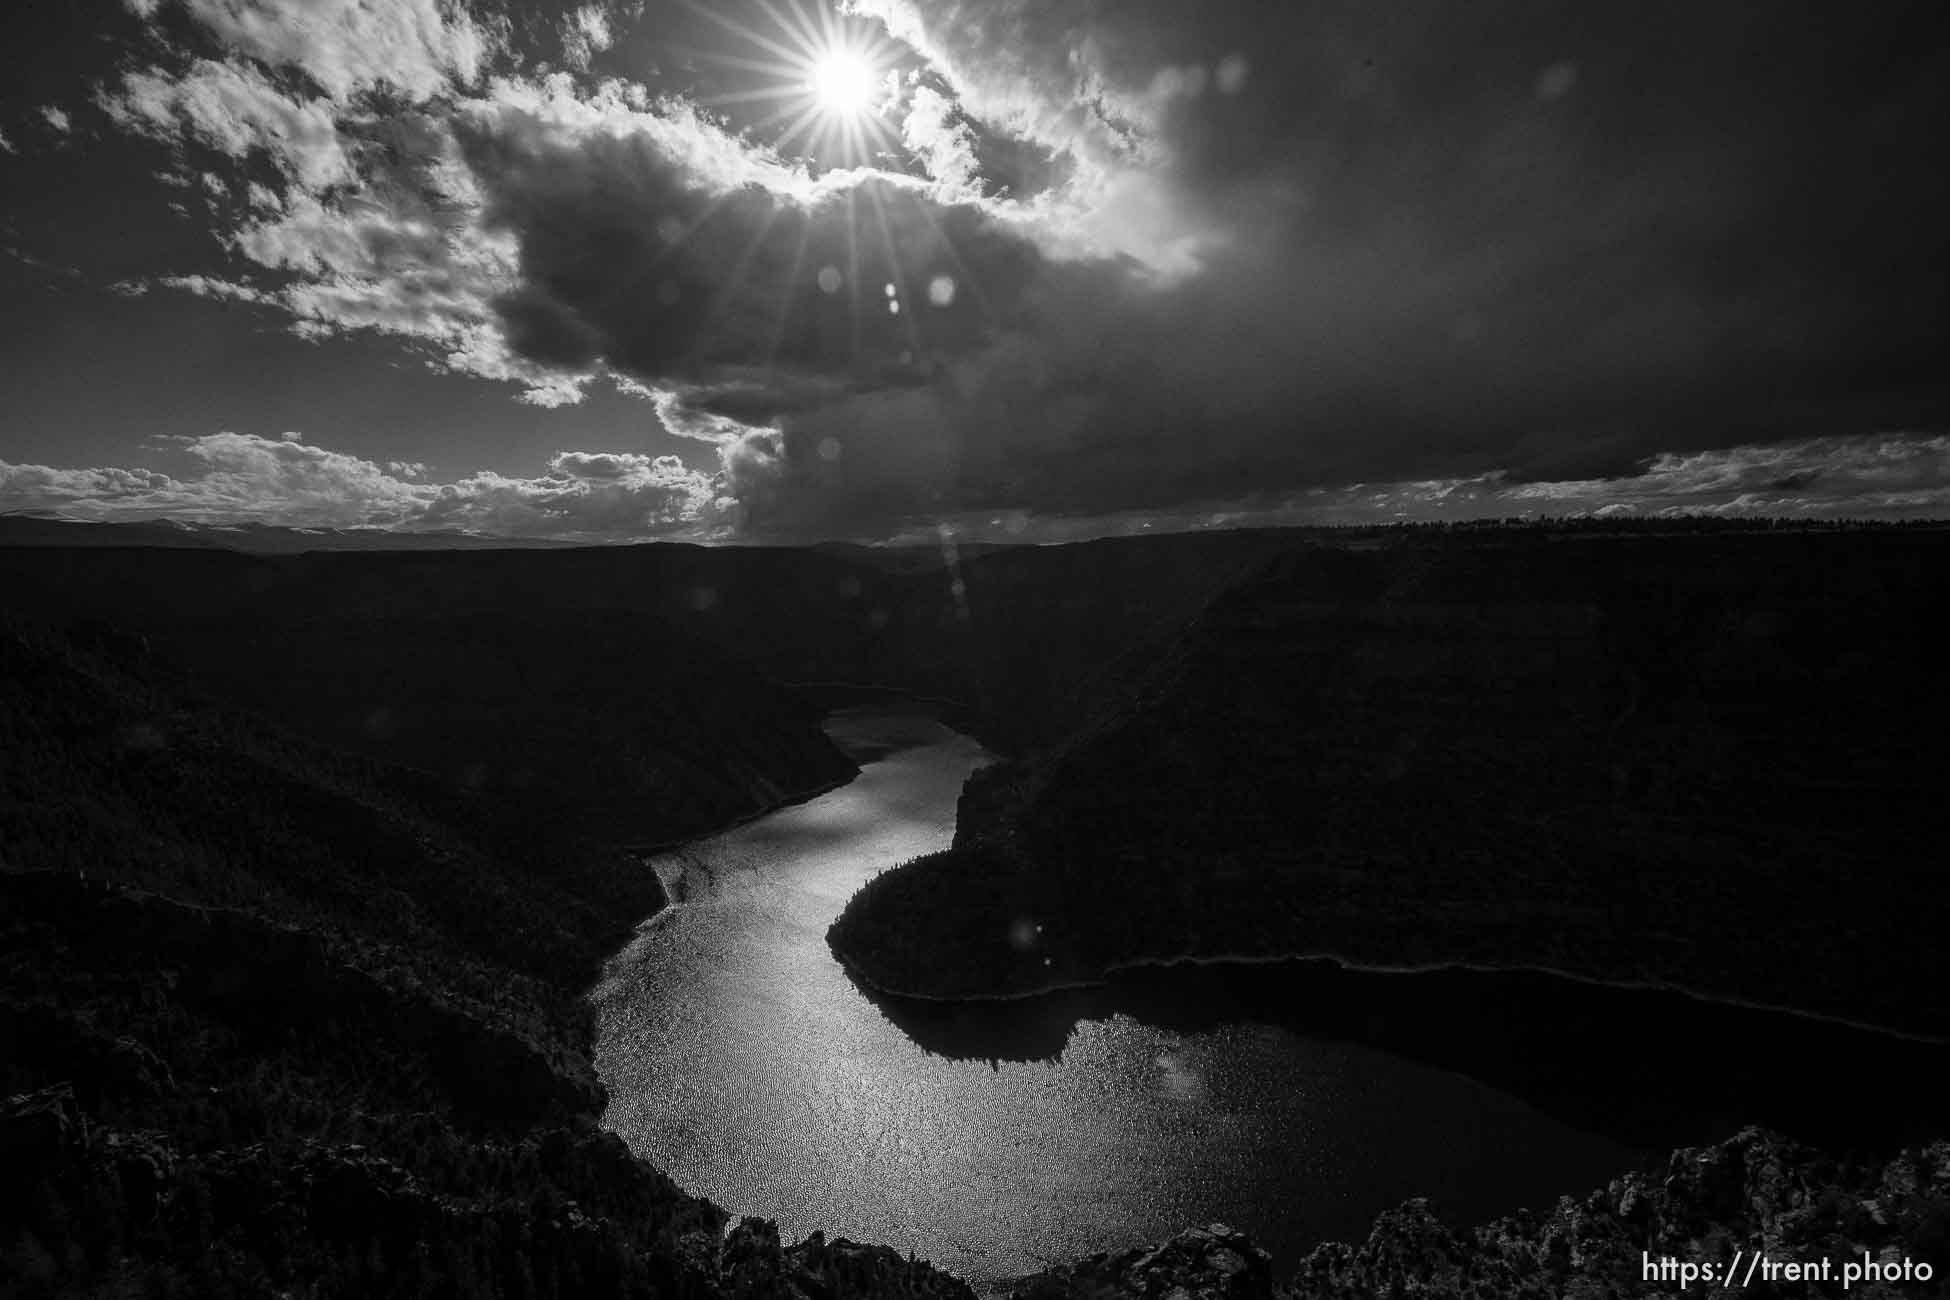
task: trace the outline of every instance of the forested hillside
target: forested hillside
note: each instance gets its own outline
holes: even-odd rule
[[[792,750],[793,741],[768,719],[793,715],[793,702],[755,682],[879,684],[957,701],[986,743],[1018,753],[1055,744],[1144,669],[1201,607],[1260,560],[1293,544],[1291,534],[1243,532],[962,551],[951,546],[880,553],[863,548],[800,549],[667,545],[538,551],[247,555],[230,551],[0,546],[0,574],[21,606],[137,629],[198,674],[211,691],[383,757],[512,775],[475,733],[430,751],[424,718],[437,711],[504,719],[525,729],[524,712],[549,707],[580,726],[612,727],[628,715],[675,727],[673,749],[708,755],[715,738],[754,737],[772,754]],[[643,774],[614,766],[576,775],[628,790]],[[615,698],[555,702],[579,683]],[[535,771],[580,761],[557,746]]]
[[[1948,919],[1937,854],[1950,822],[1936,779],[1950,696],[1927,631],[1950,613],[1950,544],[1943,533],[1599,535],[1541,532],[1415,533],[1367,546],[1313,545],[1279,557],[1208,607],[1123,705],[1039,760],[990,769],[969,784],[954,850],[883,876],[865,888],[833,930],[834,945],[870,980],[889,989],[943,995],[1011,991],[1092,976],[1117,963],[1190,955],[1327,953],[1375,964],[1539,965],[1601,978],[1645,980],[1942,1034],[1950,1027],[1936,935]]]
[[[0,1141],[8,1171],[0,1197],[0,1252],[9,1294],[531,1296],[720,1294],[735,1276],[755,1279],[745,1294],[777,1294],[795,1277],[859,1296],[890,1287],[961,1289],[886,1252],[836,1245],[781,1251],[776,1238],[746,1230],[721,1245],[724,1212],[683,1193],[594,1125],[605,1099],[588,1063],[590,1021],[580,996],[608,951],[663,900],[656,879],[634,858],[599,845],[538,803],[479,798],[418,773],[334,752],[211,702],[132,636],[10,621],[0,628],[0,1107]]]
[[[459,587],[449,599],[424,585],[420,566],[498,558],[476,554],[258,557],[220,551],[0,550],[19,611],[127,630],[214,700],[268,717],[333,748],[428,772],[450,785],[533,804],[583,831],[639,843],[666,843],[845,779],[854,768],[821,733],[816,703],[771,679],[743,657],[686,633],[645,600],[560,607],[496,591],[489,565],[485,592]],[[318,574],[306,561],[371,561],[376,567]],[[539,556],[505,553],[509,565]]]

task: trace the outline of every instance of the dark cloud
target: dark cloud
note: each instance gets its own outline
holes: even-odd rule
[[[494,219],[519,237],[524,285],[501,306],[517,351],[540,362],[611,365],[652,382],[707,387],[698,407],[784,430],[763,455],[764,516],[833,529],[891,508],[904,521],[945,507],[1095,513],[1233,495],[1254,487],[1504,473],[1517,482],[1627,475],[1652,452],[1924,424],[1946,414],[1928,267],[1943,263],[1942,173],[1924,160],[1946,112],[1942,56],[1926,57],[1929,18],[1891,6],[1753,13],[1719,4],[1557,9],[1519,4],[1103,6],[1047,1],[902,6],[984,127],[976,143],[1014,139],[1027,157],[1061,158],[1095,197],[1040,226],[891,177],[862,177],[801,197],[753,183],[727,188],[638,137],[559,137],[505,114],[468,139]],[[848,447],[842,467],[805,458],[799,434]],[[924,287],[934,273],[957,277],[953,306],[932,307]],[[838,293],[820,291],[825,267],[842,271]]]
[[[1058,392],[1098,391],[1095,425],[1080,439],[1028,449],[1024,478],[1063,486],[1065,507],[1109,509],[1170,494],[1273,479],[1290,484],[1501,468],[1519,477],[1621,472],[1653,450],[1942,422],[1947,408],[1933,270],[1945,266],[1944,173],[1932,164],[1950,111],[1941,16],[1922,6],[1540,6],[1516,4],[1103,6],[1051,1],[902,5],[980,101],[1089,156],[1115,158],[1131,130],[1179,223],[1208,236],[1197,274],[1100,324],[1141,365],[1079,370],[1068,350]]]
[[[1022,327],[1028,286],[1046,267],[1034,244],[973,203],[944,203],[919,184],[869,173],[786,191],[736,175],[702,173],[650,135],[593,133],[565,136],[536,114],[505,108],[464,125],[460,139],[486,197],[486,224],[512,234],[519,245],[521,284],[497,302],[512,347],[529,359],[567,366],[603,364],[653,383],[707,385],[719,410],[788,409],[824,383],[874,387],[910,383],[940,362],[978,350],[998,331]]]
[[[689,527],[724,516],[763,536],[882,535],[950,517],[1212,518],[1325,493],[1347,511],[1498,509],[1533,498],[1663,510],[1673,493],[1712,509],[1863,496],[1824,452],[1772,465],[1764,452],[1950,426],[1950,391],[1936,319],[1950,252],[1941,138],[1950,116],[1950,21],[1939,7],[1870,0],[1845,6],[1665,0],[1551,6],[1515,0],[1267,5],[1248,0],[857,0],[842,29],[893,38],[886,139],[845,172],[827,150],[787,157],[766,91],[800,74],[763,65],[785,9],[752,0],[462,9],[430,0],[174,0],[147,29],[156,66],[123,65],[72,128],[103,126],[172,149],[185,200],[205,192],[228,267],[169,267],[116,278],[285,314],[306,337],[382,333],[454,373],[525,385],[529,402],[571,405],[606,373],[684,446],[716,449],[704,474],[647,459],[620,478],[560,456],[539,479],[472,480],[466,507],[534,529],[567,510],[593,529]],[[1675,489],[1686,455],[1762,466],[1721,496]],[[5,137],[26,149],[59,96],[39,86]],[[1382,500],[1332,495],[1392,483]],[[387,500],[432,501],[419,483]]]

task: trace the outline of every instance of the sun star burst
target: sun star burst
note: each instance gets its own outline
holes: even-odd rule
[[[782,154],[799,153],[827,166],[850,166],[871,162],[878,152],[898,145],[898,136],[882,115],[883,90],[897,61],[894,45],[883,33],[824,7],[809,7],[796,0],[758,0],[773,24],[770,31],[749,26],[713,9],[695,5],[696,10],[732,34],[750,53],[729,49],[714,56],[718,62],[759,76],[761,85],[700,100],[713,108],[742,102],[773,102],[778,107],[747,128],[757,134],[776,133],[771,144]]]

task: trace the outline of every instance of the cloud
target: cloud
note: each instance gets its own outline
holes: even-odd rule
[[[931,180],[868,170],[813,176],[733,135],[683,102],[652,102],[639,86],[611,80],[593,86],[565,77],[475,79],[480,65],[452,53],[471,46],[456,14],[403,3],[327,7],[294,28],[286,6],[188,4],[212,34],[267,66],[299,69],[326,94],[309,98],[250,63],[189,60],[180,71],[134,70],[100,102],[121,126],[167,143],[197,142],[239,160],[267,157],[283,177],[279,190],[255,181],[218,187],[227,243],[243,268],[228,275],[157,276],[156,286],[284,308],[307,337],[371,330],[408,341],[438,367],[521,385],[523,400],[544,406],[577,402],[605,372],[651,396],[671,432],[720,444],[763,436],[777,418],[857,398],[865,413],[900,404],[872,397],[935,384],[944,368],[1034,331],[1046,304],[1066,298],[1068,266],[1045,215],[983,200],[971,190],[973,139],[944,96],[924,86],[909,97],[909,134],[935,170]],[[418,101],[375,115],[352,98],[383,83]],[[613,34],[599,9],[569,19],[591,48]],[[408,33],[398,56],[361,53],[379,32]],[[944,424],[935,399],[922,399],[931,428]]]
[[[40,511],[96,520],[166,517],[219,524],[253,522],[302,527],[364,527],[411,531],[453,529],[511,537],[541,536],[585,540],[637,540],[659,536],[707,537],[723,530],[728,503],[719,500],[720,476],[689,469],[675,457],[622,453],[559,452],[539,476],[519,477],[484,471],[444,483],[425,482],[425,464],[374,461],[312,445],[293,432],[277,437],[223,432],[200,436],[157,439],[165,451],[183,458],[189,468],[176,476],[148,469],[110,468],[67,469],[0,462],[0,509]]]
[[[1792,17],[1758,62],[1727,13],[1711,6],[1662,9],[1657,35],[1625,6],[1588,14],[1516,5],[1372,7],[1247,4],[1101,6],[1081,0],[857,0],[923,49],[970,114],[1019,130],[1079,160],[1078,178],[1042,206],[1066,236],[1177,273],[1095,324],[1107,347],[1145,358],[1124,384],[1101,387],[1087,454],[1031,449],[1025,480],[1064,483],[1092,510],[1142,502],[1161,482],[1194,493],[1273,478],[1290,484],[1501,467],[1522,478],[1619,467],[1666,444],[1702,446],[1943,416],[1920,377],[1933,372],[1926,297],[1903,285],[1904,270],[1940,259],[1944,241],[1910,215],[1945,198],[1941,173],[1920,165],[1947,107],[1940,59],[1890,68],[1875,53],[1888,36],[1872,19],[1828,28]],[[1667,40],[1689,57],[1642,80],[1644,50]],[[1088,367],[1048,367],[1056,395],[1090,389]],[[1872,115],[1830,114],[1832,78]],[[1884,182],[1867,179],[1872,158],[1885,159]]]
[[[504,333],[516,354],[570,370],[604,364],[653,384],[710,383],[741,367],[845,375],[865,385],[912,383],[931,361],[977,349],[1022,314],[1043,260],[1030,236],[975,202],[941,203],[924,182],[875,172],[834,173],[817,182],[747,153],[712,127],[685,116],[662,117],[613,100],[596,111],[557,84],[541,94],[515,87],[464,117],[458,134],[485,197],[485,226],[514,244],[519,283],[495,302]],[[964,276],[976,290],[952,302],[934,304],[926,291],[936,275]]]
[[[726,495],[738,504],[737,524],[748,533],[782,539],[813,539],[859,535],[864,521],[875,536],[904,521],[933,516],[955,500],[965,445],[952,420],[945,417],[940,396],[930,388],[904,388],[856,394],[841,402],[782,418],[776,427],[751,430],[723,449]]]
[[[606,368],[651,385],[714,383],[729,370],[848,371],[851,385],[913,383],[928,352],[968,350],[1001,322],[975,313],[998,305],[1006,312],[1039,258],[1048,223],[980,201],[942,202],[969,178],[971,138],[935,90],[914,91],[908,132],[936,168],[935,185],[887,172],[835,173],[817,182],[679,102],[651,102],[640,86],[611,80],[589,88],[563,75],[478,81],[480,34],[461,13],[414,3],[332,4],[294,20],[290,5],[189,2],[185,8],[215,36],[269,66],[298,69],[327,93],[315,99],[285,88],[251,63],[195,59],[182,70],[132,70],[100,103],[121,126],[166,143],[195,141],[239,160],[266,155],[284,176],[283,191],[239,185],[241,219],[224,237],[245,261],[284,278],[273,286],[230,275],[231,296],[281,301],[303,334],[372,329],[429,344],[445,367],[525,385],[525,401],[572,402]],[[424,103],[374,116],[351,97],[385,84]],[[567,21],[592,48],[613,37],[602,9],[581,8]],[[942,275],[967,283],[958,306],[931,303],[927,288]],[[780,373],[771,386],[805,392],[806,374]],[[627,297],[604,286],[636,285]],[[890,283],[905,300],[881,296]]]
[[[181,478],[146,469],[110,468],[69,469],[0,463],[0,501],[9,509],[51,510],[84,518],[167,516],[226,521],[249,519],[306,525],[395,524],[406,518],[413,508],[413,491],[369,462],[286,438],[274,439],[225,432],[196,438],[163,439],[187,457],[192,470]]]
[[[103,468],[65,469],[39,465],[17,465],[0,461],[0,500],[9,509],[59,509],[65,507],[111,510],[124,505],[160,509],[181,504],[180,485],[168,476],[141,469]]]
[[[238,283],[232,294],[279,302],[293,315],[297,332],[314,336],[370,330],[424,345],[436,367],[522,385],[522,399],[535,405],[554,406],[578,401],[592,375],[567,372],[544,359],[523,357],[509,344],[494,303],[515,281],[514,249],[476,226],[465,207],[454,207],[435,184],[424,188],[384,187],[338,203],[295,191],[274,214],[240,227],[232,246],[247,261],[269,271],[285,273],[288,282],[277,290],[257,290]]]
[[[697,535],[711,530],[717,505],[713,477],[688,469],[679,459],[627,453],[559,453],[550,459],[548,474],[524,480],[487,472],[438,487],[418,521],[423,526],[454,527],[496,535],[607,539],[637,539],[653,536]]]
[[[541,474],[525,477],[482,471],[446,482],[428,482],[425,464],[372,461],[312,445],[293,432],[276,438],[230,433],[157,440],[189,465],[177,475],[140,468],[67,469],[0,462],[0,509],[41,511],[88,519],[169,517],[217,523],[258,522],[307,527],[375,527],[402,530],[457,529],[489,535],[595,541],[721,538],[733,533],[787,540],[930,541],[943,534],[969,540],[1042,541],[1227,527],[1395,523],[1534,517],[1695,516],[1898,519],[1940,517],[1950,510],[1950,437],[1910,434],[1820,438],[1653,457],[1637,472],[1607,479],[1518,482],[1499,472],[1456,478],[1356,484],[1185,502],[1168,509],[1045,513],[1017,508],[958,510],[942,490],[956,472],[953,440],[911,436],[925,422],[920,394],[875,394],[837,426],[847,430],[748,428],[718,444],[718,469],[695,470],[676,457],[623,452],[556,452]]]
[[[63,280],[76,281],[86,278],[84,272],[78,268],[37,257],[26,250],[14,245],[0,246],[0,252],[25,266],[49,276],[58,277]]]
[[[1942,518],[1950,514],[1950,437],[1893,433],[1858,437],[1822,437],[1772,445],[1746,445],[1700,453],[1660,453],[1633,471],[1608,478],[1520,481],[1499,470],[1463,477],[1317,486],[1297,492],[1268,489],[1223,498],[1183,499],[1156,508],[1083,514],[1010,508],[935,514],[892,530],[890,541],[929,543],[940,534],[967,540],[1049,543],[1112,536],[1248,527],[1349,526],[1539,518],[1668,518],[1689,517],[1900,520]]]
[[[513,280],[512,248],[479,227],[479,191],[455,147],[447,107],[414,107],[478,83],[497,38],[459,7],[420,0],[383,0],[267,3],[262,0],[189,0],[182,7],[218,39],[274,70],[295,70],[326,93],[311,97],[243,59],[200,59],[130,71],[97,102],[123,128],[170,145],[197,144],[230,156],[240,169],[232,182],[209,174],[220,236],[244,266],[230,275],[159,276],[157,283],[195,293],[279,305],[291,314],[294,331],[312,338],[363,330],[395,335],[423,349],[434,366],[519,384],[522,400],[545,407],[578,401],[589,379],[523,358],[507,346],[491,303]],[[248,164],[262,156],[280,173],[277,189],[252,176]],[[376,113],[367,95],[381,90],[395,97]]]
[[[1829,436],[1768,445],[1748,445],[1690,453],[1662,453],[1650,459],[1639,474],[1608,479],[1515,483],[1500,488],[1505,499],[1546,508],[1583,508],[1588,502],[1627,506],[1636,511],[1683,510],[1768,514],[1911,513],[1921,508],[1950,506],[1950,435],[1883,434],[1858,437]]]
[[[1649,457],[1635,472],[1605,478],[1519,481],[1498,470],[1470,477],[1322,487],[1291,495],[1264,494],[1149,518],[1162,527],[1188,527],[1455,521],[1520,517],[1660,517],[1687,516],[1898,519],[1942,517],[1950,511],[1950,436],[1887,433],[1852,437],[1831,436]]]
[[[1075,156],[1093,168],[1122,164],[1143,151],[1144,139],[1133,130],[1131,105],[1105,74],[1106,43],[1117,40],[1118,26],[1093,20],[1095,7],[1078,2],[997,4],[977,3],[918,4],[908,0],[855,0],[847,8],[880,19],[892,33],[926,56],[971,113],[1010,132]]]
[[[169,143],[184,134],[241,162],[259,149],[294,182],[313,191],[351,182],[357,177],[354,165],[335,123],[335,110],[328,100],[291,97],[250,66],[202,59],[179,76],[150,70],[128,73],[118,91],[101,95],[99,104],[120,126]]]
[[[224,432],[196,437],[171,437],[197,468],[185,485],[205,501],[205,509],[245,516],[264,511],[313,525],[399,524],[412,517],[419,503],[417,492],[370,461],[305,443],[293,433],[274,440],[252,435]]]
[[[574,11],[564,22],[562,39],[565,59],[575,68],[587,70],[594,56],[610,47],[614,40],[608,14],[600,6],[586,5]]]
[[[201,275],[159,277],[155,283],[161,286],[207,298],[261,304],[278,302],[276,295],[241,284]],[[130,296],[139,296],[148,290],[147,284],[130,285]]]
[[[920,158],[929,175],[951,192],[979,192],[980,165],[974,133],[965,122],[956,121],[953,100],[923,84],[912,91],[901,127],[901,136],[906,147]]]
[[[470,85],[479,79],[498,42],[495,30],[478,22],[463,5],[435,0],[180,0],[184,10],[219,40],[261,63],[299,68],[334,100],[343,101],[363,91],[386,87],[418,103],[448,90],[453,84]],[[157,6],[149,5],[137,12],[151,14]]]
[[[567,406],[605,377],[644,398],[666,431],[716,449],[712,492],[746,528],[773,533],[900,530],[933,518],[1185,517],[1192,504],[1267,499],[1334,509],[1662,509],[1679,499],[1728,510],[1850,497],[1910,509],[1818,450],[1776,466],[1754,451],[1945,423],[1930,276],[1943,253],[1944,174],[1919,163],[1950,109],[1939,59],[1887,63],[1888,34],[1852,14],[1827,25],[1784,15],[1763,61],[1723,6],[1573,11],[1501,0],[1466,9],[1417,0],[1402,7],[1009,0],[854,0],[906,45],[889,120],[900,136],[874,168],[817,170],[681,96],[586,72],[605,47],[686,58],[660,20],[627,32],[619,10],[570,5],[524,28],[580,74],[524,71],[512,27],[433,0],[174,0],[224,58],[175,54],[125,74],[100,102],[126,130],[233,160],[211,201],[231,265],[154,284],[273,306],[310,338],[365,331],[394,337],[435,367],[514,385],[524,402]],[[1014,159],[1042,160],[1043,181],[1006,195]],[[1697,456],[1729,485],[1686,489]]]

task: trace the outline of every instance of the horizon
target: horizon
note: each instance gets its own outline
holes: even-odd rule
[[[325,543],[314,550],[468,550],[525,549],[580,550],[670,546],[704,549],[955,551],[971,547],[987,549],[1039,548],[1227,534],[1350,534],[1470,531],[1548,531],[1554,529],[1600,534],[1610,531],[1655,534],[1667,527],[1686,532],[1710,531],[1766,533],[1868,529],[1921,530],[1950,525],[1950,517],[1935,515],[1892,517],[1837,514],[1772,515],[1672,510],[1653,515],[1587,513],[1500,515],[1423,519],[1400,518],[1328,522],[1245,522],[1085,532],[1089,524],[1052,536],[964,533],[944,525],[931,534],[912,533],[866,541],[834,536],[784,540],[731,536],[717,538],[546,536],[489,533],[458,528],[408,529],[378,525],[290,525],[259,520],[209,521],[162,515],[133,518],[75,518],[29,509],[0,510],[0,521],[14,519],[129,535],[128,547],[159,546],[139,530],[160,525],[185,537],[240,541],[233,549],[246,554],[303,553],[304,548],[252,549],[242,539],[317,538]],[[37,544],[0,534],[0,547]],[[398,547],[367,544],[396,539]],[[331,544],[350,540],[357,545],[341,547]],[[39,544],[59,545],[59,538]]]

